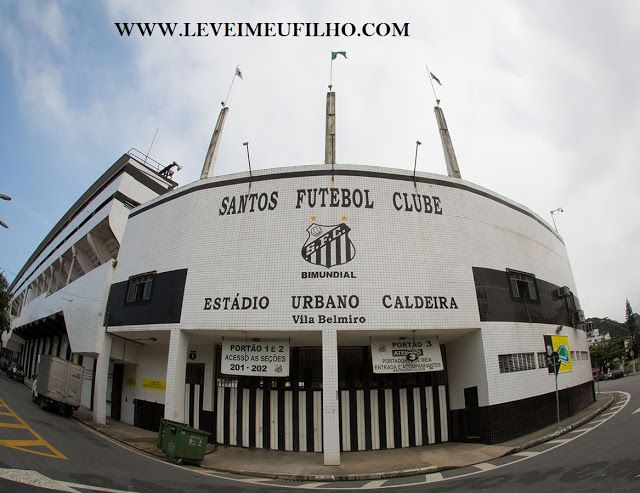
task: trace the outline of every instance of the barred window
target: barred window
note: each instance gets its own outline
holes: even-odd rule
[[[514,354],[498,355],[500,373],[505,373],[521,371],[535,369],[535,353],[516,353]]]
[[[538,368],[547,368],[547,356],[545,352],[538,352],[537,355],[538,364]]]
[[[131,277],[127,286],[126,303],[140,303],[151,299],[152,290],[155,273],[147,273]]]
[[[589,359],[589,353],[586,351],[575,351],[575,355],[573,351],[572,353],[572,357],[573,357],[575,361],[588,361]]]
[[[533,274],[507,269],[507,275],[510,292],[512,299],[519,301],[539,302],[539,298],[535,276]]]

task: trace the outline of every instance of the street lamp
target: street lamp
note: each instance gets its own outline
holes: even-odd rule
[[[250,182],[251,184],[252,176],[252,171],[250,162],[249,143],[250,142],[244,142],[243,145],[244,146],[246,147],[248,163],[250,178]]]
[[[416,185],[416,179],[415,181],[417,162],[418,148],[421,144],[421,143],[418,139],[416,142],[415,152],[414,167],[413,177],[414,185],[415,187]]]
[[[560,207],[551,211],[550,212],[552,219],[555,231],[558,232],[557,226],[555,222],[554,215],[559,213],[563,213],[564,212],[563,208]]]

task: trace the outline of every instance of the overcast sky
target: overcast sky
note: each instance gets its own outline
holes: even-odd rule
[[[511,198],[551,221],[549,211],[561,207],[565,210],[554,218],[567,247],[584,314],[624,320],[625,298],[640,312],[640,167],[638,163],[640,132],[640,3],[636,1],[335,1],[234,1],[170,2],[113,0],[104,2],[5,0],[0,3],[0,141],[2,152],[0,191],[13,197],[12,202],[0,202],[0,218],[11,226],[0,230],[0,268],[10,281],[49,230],[97,177],[132,147],[146,151],[159,128],[150,156],[165,164],[176,161],[185,168],[174,176],[182,185],[198,179],[213,127],[237,64],[244,78],[235,82],[228,104],[230,109],[216,165],[216,176],[246,170],[245,140],[250,142],[253,168],[323,163],[325,102],[331,51],[346,51],[348,58],[334,61],[333,80],[337,98],[337,162],[380,165],[412,170],[416,139],[421,141],[418,170],[446,174],[425,63],[444,85],[436,87],[444,109],[463,178]],[[120,37],[113,22],[272,22],[409,23],[409,37],[161,37]]]

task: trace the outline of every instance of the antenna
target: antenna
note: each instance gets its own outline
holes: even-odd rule
[[[150,146],[145,156],[145,158],[143,164],[146,165],[146,162],[149,155],[152,147],[156,139],[159,129],[158,127],[156,130]]]

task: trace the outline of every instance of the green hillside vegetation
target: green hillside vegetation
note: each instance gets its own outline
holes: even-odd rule
[[[587,322],[591,322],[594,329],[598,329],[601,335],[608,333],[612,339],[599,342],[590,347],[590,355],[593,368],[600,368],[603,372],[610,368],[617,368],[621,365],[622,361],[630,359],[629,347],[625,347],[625,342],[628,338],[630,328],[634,336],[633,339],[633,347],[635,356],[639,355],[640,347],[640,315],[632,311],[630,306],[627,300],[627,314],[625,323],[621,323],[606,317],[602,318],[593,317],[586,320]]]
[[[628,332],[627,328],[625,324],[608,318],[609,317],[601,318],[594,317],[586,319],[586,322],[592,322],[594,329],[598,329],[600,334],[608,333],[612,338],[619,337],[624,337],[628,336]]]

